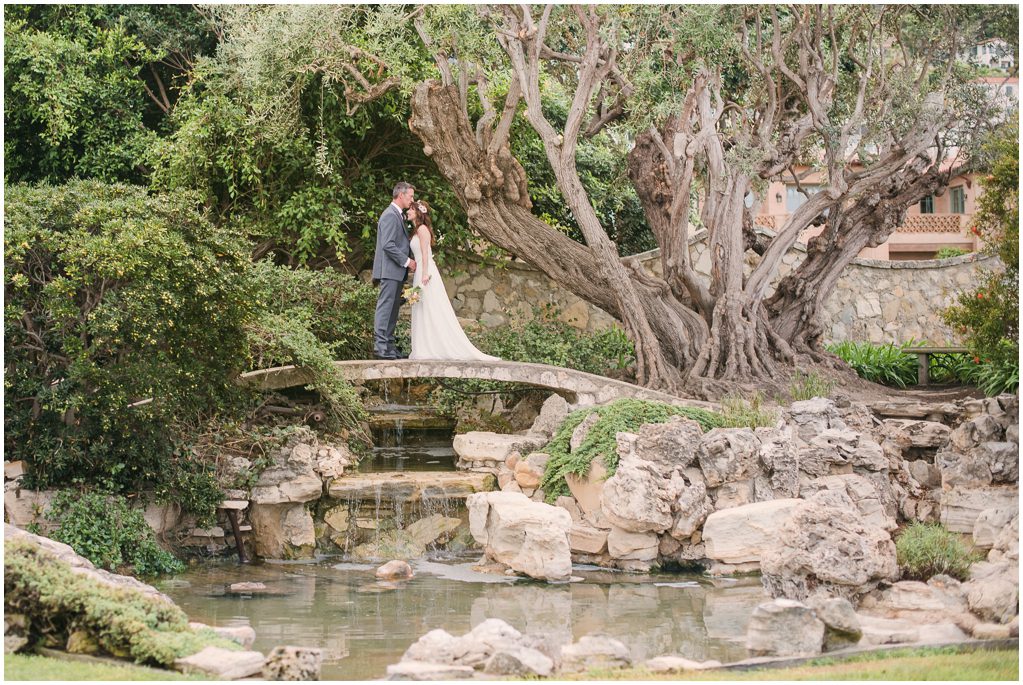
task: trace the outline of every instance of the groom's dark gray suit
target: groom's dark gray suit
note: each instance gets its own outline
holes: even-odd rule
[[[396,357],[394,334],[400,306],[401,288],[407,277],[408,271],[406,264],[411,257],[410,239],[406,231],[404,217],[396,205],[392,202],[384,211],[379,220],[372,276],[375,282],[379,281],[379,291],[374,322],[374,352],[378,357]]]

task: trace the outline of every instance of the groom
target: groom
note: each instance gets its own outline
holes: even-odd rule
[[[410,241],[406,232],[404,214],[413,201],[414,187],[406,182],[398,182],[393,189],[392,202],[384,211],[379,220],[372,276],[375,283],[379,282],[379,291],[374,320],[374,354],[379,359],[407,358],[407,354],[399,353],[395,345],[394,333],[401,301],[401,290],[408,273],[416,271],[416,263],[411,255]]]

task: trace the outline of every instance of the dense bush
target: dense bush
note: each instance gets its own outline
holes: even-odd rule
[[[936,574],[945,574],[960,580],[967,580],[970,565],[983,557],[970,551],[957,535],[949,531],[939,524],[928,524],[915,522],[903,531],[896,540],[897,559],[904,579],[925,581]]]
[[[916,382],[917,378],[917,359],[915,355],[906,354],[903,350],[911,343],[900,345],[891,344],[880,345],[868,342],[844,341],[836,344],[826,345],[827,349],[838,356],[851,366],[859,376],[873,382],[903,388]]]
[[[585,475],[588,471],[592,460],[597,457],[602,458],[609,476],[614,474],[618,464],[616,433],[621,432],[637,432],[643,424],[664,423],[674,416],[683,416],[697,421],[704,431],[724,425],[724,420],[721,415],[702,409],[670,405],[658,402],[632,399],[622,399],[603,406],[580,409],[568,415],[543,451],[550,455],[540,487],[544,489],[546,501],[553,502],[558,496],[570,494],[564,477],[568,474]],[[599,416],[599,420],[591,426],[583,443],[575,450],[570,452],[570,442],[572,434],[582,421],[593,412]]]
[[[155,488],[158,494],[207,511],[218,494],[208,467],[196,461],[183,442],[180,426],[232,405],[241,398],[231,379],[245,361],[245,323],[252,313],[245,249],[232,235],[210,224],[197,209],[195,198],[186,194],[152,195],[137,187],[77,181],[60,187],[9,185],[5,200],[5,446],[7,459],[23,459],[30,464],[27,486],[60,486],[78,482],[95,483],[113,492]]]
[[[103,569],[124,571],[123,566],[128,565],[133,574],[141,576],[179,572],[184,569],[183,564],[157,544],[152,530],[146,522],[140,509],[130,507],[126,498],[98,491],[84,492],[73,490],[63,490],[56,496],[46,517],[58,525],[51,538],[70,545],[76,552]]]
[[[242,649],[236,642],[220,637],[208,628],[197,631],[189,629],[187,616],[176,605],[133,589],[112,587],[72,571],[68,565],[33,544],[17,541],[4,546],[4,614],[17,613],[27,617],[30,639],[63,645],[72,631],[84,631],[106,654],[131,658],[138,664],[171,667],[175,659],[193,654],[209,646],[236,651]]]
[[[334,420],[333,428],[353,430],[364,417],[362,405],[354,389],[333,366],[334,359],[368,358],[372,340],[372,324],[376,294],[375,289],[347,275],[329,268],[321,271],[274,266],[269,259],[255,264],[251,270],[252,297],[260,313],[247,325],[248,363],[251,368],[264,368],[292,364],[305,367],[312,373],[312,387],[326,400]]]
[[[946,322],[962,335],[974,358],[974,367],[966,369],[968,377],[990,395],[1017,390],[1019,382],[1019,169],[1018,123],[1004,128],[987,146],[986,151],[992,157],[991,173],[980,181],[985,191],[978,201],[979,206],[972,231],[983,238],[987,245],[984,252],[997,255],[1002,266],[1001,270],[983,271],[978,274],[976,288],[959,294],[956,304],[946,310],[944,316]]]

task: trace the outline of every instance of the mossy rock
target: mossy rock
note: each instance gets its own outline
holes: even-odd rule
[[[110,586],[73,572],[70,566],[36,545],[27,542],[11,541],[6,545],[4,553],[4,612],[24,614],[28,620],[27,633],[32,642],[65,647],[71,642],[110,655],[131,659],[138,664],[170,667],[176,659],[193,654],[211,645],[233,650],[242,649],[237,643],[219,636],[207,628],[194,630],[189,627],[188,618],[180,608],[165,599],[147,595],[136,589]]]

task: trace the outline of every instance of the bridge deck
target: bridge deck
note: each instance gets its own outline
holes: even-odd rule
[[[625,397],[660,401],[673,404],[714,409],[714,404],[682,398],[621,381],[575,370],[540,364],[503,361],[496,362],[409,360],[360,360],[333,362],[345,378],[352,382],[398,378],[469,378],[526,384],[574,394],[578,406],[601,404]],[[312,381],[309,372],[301,367],[284,366],[242,373],[241,380],[265,390],[280,389],[308,384]]]

